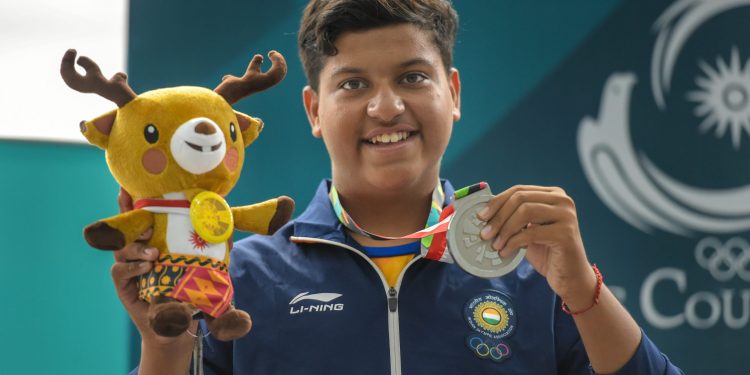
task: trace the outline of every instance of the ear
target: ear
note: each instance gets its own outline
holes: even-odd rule
[[[102,149],[106,149],[108,145],[109,134],[110,134],[114,124],[118,110],[115,109],[89,121],[82,121],[80,124],[80,129],[83,134],[90,143]]]
[[[461,116],[460,107],[460,94],[461,84],[458,70],[455,68],[451,68],[449,72],[449,82],[451,94],[453,102],[453,121],[455,122],[459,121]]]
[[[318,95],[308,84],[303,90],[303,102],[305,109],[311,128],[313,136],[317,138],[321,138],[320,120],[318,114]]]
[[[245,147],[249,146],[259,135],[262,130],[264,125],[261,119],[252,117],[243,113],[236,111],[234,111],[237,117],[239,127],[244,141]]]

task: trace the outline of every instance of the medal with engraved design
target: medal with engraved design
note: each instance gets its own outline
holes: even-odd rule
[[[491,247],[492,240],[482,240],[479,233],[487,223],[477,218],[478,212],[487,206],[488,202],[493,196],[488,185],[484,184],[484,188],[480,190],[456,199],[454,203],[455,213],[449,225],[447,233],[447,241],[448,249],[454,261],[464,270],[473,275],[486,278],[492,278],[504,275],[514,270],[525,256],[526,249],[522,248],[514,255],[507,257],[503,257]]]
[[[224,199],[219,195],[210,191],[203,191],[195,196],[191,202],[190,207],[190,216],[191,222],[197,234],[206,241],[210,243],[219,243],[227,241],[232,234],[233,230],[233,218],[230,207]]]

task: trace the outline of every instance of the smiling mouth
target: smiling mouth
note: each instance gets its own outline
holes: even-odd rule
[[[194,144],[190,142],[185,141],[186,144],[191,148],[197,151],[202,152],[204,151],[204,148],[201,146]],[[219,143],[210,147],[210,151],[215,151],[219,149],[221,147],[222,143],[220,141]]]
[[[367,139],[363,140],[364,143],[374,145],[383,145],[399,143],[407,140],[418,132],[399,131],[395,132],[383,134]]]

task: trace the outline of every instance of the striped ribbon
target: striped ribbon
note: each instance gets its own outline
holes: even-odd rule
[[[351,231],[374,240],[420,239],[421,255],[428,259],[453,263],[453,259],[447,251],[446,233],[454,213],[453,203],[444,208],[445,200],[445,194],[439,181],[433,191],[431,207],[425,229],[404,236],[396,237],[378,235],[367,231],[358,225],[342,206],[336,189],[332,185],[329,194],[329,198],[336,215],[341,223]],[[466,196],[483,189],[488,185],[484,181],[458,190],[454,194],[454,200],[460,199]]]

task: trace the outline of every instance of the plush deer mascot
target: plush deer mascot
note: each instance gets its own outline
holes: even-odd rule
[[[233,110],[231,105],[246,96],[267,89],[282,80],[286,72],[286,64],[281,53],[271,52],[272,67],[265,73],[260,72],[263,57],[255,54],[243,77],[226,76],[215,90],[188,86],[158,89],[136,95],[128,85],[126,75],[118,72],[108,81],[91,59],[81,56],[76,62],[87,71],[84,76],[75,71],[76,50],[68,50],[62,59],[61,75],[68,86],[80,92],[95,93],[116,103],[118,108],[89,121],[80,122],[81,131],[90,143],[105,150],[107,163],[115,179],[133,198],[135,209],[97,222],[86,227],[83,234],[90,245],[101,250],[117,250],[134,241],[149,228],[154,228],[148,245],[159,249],[160,255],[152,271],[138,279],[140,298],[150,303],[149,314],[150,325],[157,334],[164,336],[178,336],[187,329],[196,309],[202,312],[212,335],[226,341],[244,336],[250,330],[251,320],[247,313],[232,307],[233,287],[228,272],[229,254],[233,229],[263,234],[271,234],[289,220],[295,202],[284,196],[249,206],[229,207],[224,199],[238,180],[244,161],[244,149],[256,139],[264,126],[261,120]]]

